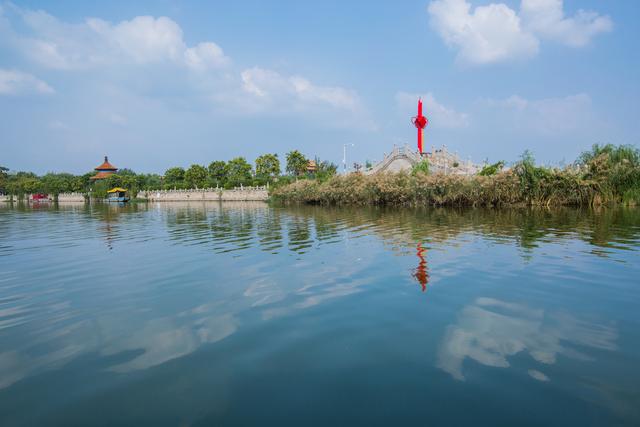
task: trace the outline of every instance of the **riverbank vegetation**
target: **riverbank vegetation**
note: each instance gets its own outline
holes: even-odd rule
[[[528,205],[598,205],[611,203],[640,204],[640,151],[632,146],[595,145],[591,150],[583,153],[573,165],[562,169],[537,166],[532,155],[527,151],[512,168],[504,170],[502,161],[484,168],[478,175],[472,176],[429,174],[423,165],[411,173],[384,173],[369,175],[354,173],[343,176],[335,176],[323,182],[316,180],[300,180],[272,191],[272,199],[284,203],[383,205],[442,205],[465,206]]]
[[[79,175],[51,172],[41,176],[26,171],[12,172],[7,168],[0,165],[0,194],[9,194],[20,199],[29,194],[44,193],[53,196],[62,193],[76,192],[90,194],[96,198],[104,198],[108,189],[115,187],[122,187],[128,189],[133,197],[141,190],[212,188],[231,188],[243,186],[261,186],[265,185],[276,186],[285,185],[297,179],[304,178],[316,179],[323,181],[337,172],[337,165],[315,158],[317,169],[312,173],[307,172],[308,159],[296,149],[286,154],[286,175],[282,174],[280,160],[277,154],[267,153],[256,158],[254,167],[242,156],[227,161],[217,160],[211,162],[207,165],[193,164],[187,168],[179,167],[171,167],[162,174],[148,173],[137,173],[130,169],[125,168],[103,180],[95,182],[89,179],[95,175],[95,171]]]

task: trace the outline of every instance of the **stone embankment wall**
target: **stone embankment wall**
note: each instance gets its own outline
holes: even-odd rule
[[[82,193],[59,193],[57,201],[60,202],[84,202],[85,200],[85,195]]]
[[[173,202],[182,201],[266,201],[268,198],[268,191],[267,187],[245,187],[229,190],[212,188],[206,189],[170,190],[142,191],[138,193],[137,198],[155,202],[164,201],[169,201]]]
[[[268,187],[243,187],[229,190],[212,188],[206,189],[174,190],[166,190],[140,191],[135,198],[142,200],[157,202],[162,201],[174,202],[197,201],[268,201]],[[87,202],[88,200],[84,193],[60,193],[58,196],[58,202],[62,203],[69,202]],[[8,202],[12,199],[7,195],[0,195],[0,202]],[[31,196],[27,199],[31,201]],[[14,201],[18,200],[14,196]]]
[[[59,193],[57,201],[60,202],[85,202],[86,198],[84,193]],[[10,202],[12,199],[10,195],[0,195],[0,202]],[[30,202],[33,202],[33,195],[30,194],[25,196],[23,200]],[[48,199],[40,200],[42,202],[53,201],[55,198],[51,195]],[[12,201],[16,202],[19,200],[17,196],[14,196]]]

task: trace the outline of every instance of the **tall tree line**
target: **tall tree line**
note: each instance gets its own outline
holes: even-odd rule
[[[20,196],[36,193],[46,193],[52,195],[69,192],[91,192],[99,198],[110,188],[123,187],[135,194],[142,190],[173,189],[186,189],[215,187],[227,189],[242,186],[259,186],[269,184],[285,184],[295,179],[306,178],[324,178],[336,174],[337,166],[332,163],[315,159],[318,168],[313,174],[307,173],[309,159],[296,149],[286,154],[285,175],[283,175],[280,160],[277,154],[273,153],[264,154],[255,159],[255,168],[243,157],[237,157],[228,161],[214,160],[207,165],[193,164],[186,169],[178,166],[167,169],[163,175],[136,173],[130,169],[122,169],[105,180],[94,182],[90,179],[96,173],[92,171],[82,175],[75,175],[67,173],[49,173],[39,176],[31,172],[22,171],[13,173],[6,167],[0,165],[0,193]]]

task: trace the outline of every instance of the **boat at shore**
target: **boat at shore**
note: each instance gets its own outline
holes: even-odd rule
[[[40,193],[37,193],[30,195],[28,199],[30,202],[39,203],[46,203],[51,201],[51,199],[48,194]]]
[[[112,189],[107,191],[107,196],[105,200],[107,202],[117,202],[121,203],[128,202],[130,199],[127,193],[127,190],[119,187],[116,187]]]

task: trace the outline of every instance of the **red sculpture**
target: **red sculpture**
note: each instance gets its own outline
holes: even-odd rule
[[[419,97],[418,104],[418,115],[412,118],[412,122],[418,130],[418,150],[420,154],[423,154],[423,150],[424,130],[428,123],[428,119],[422,114],[422,102]]]

